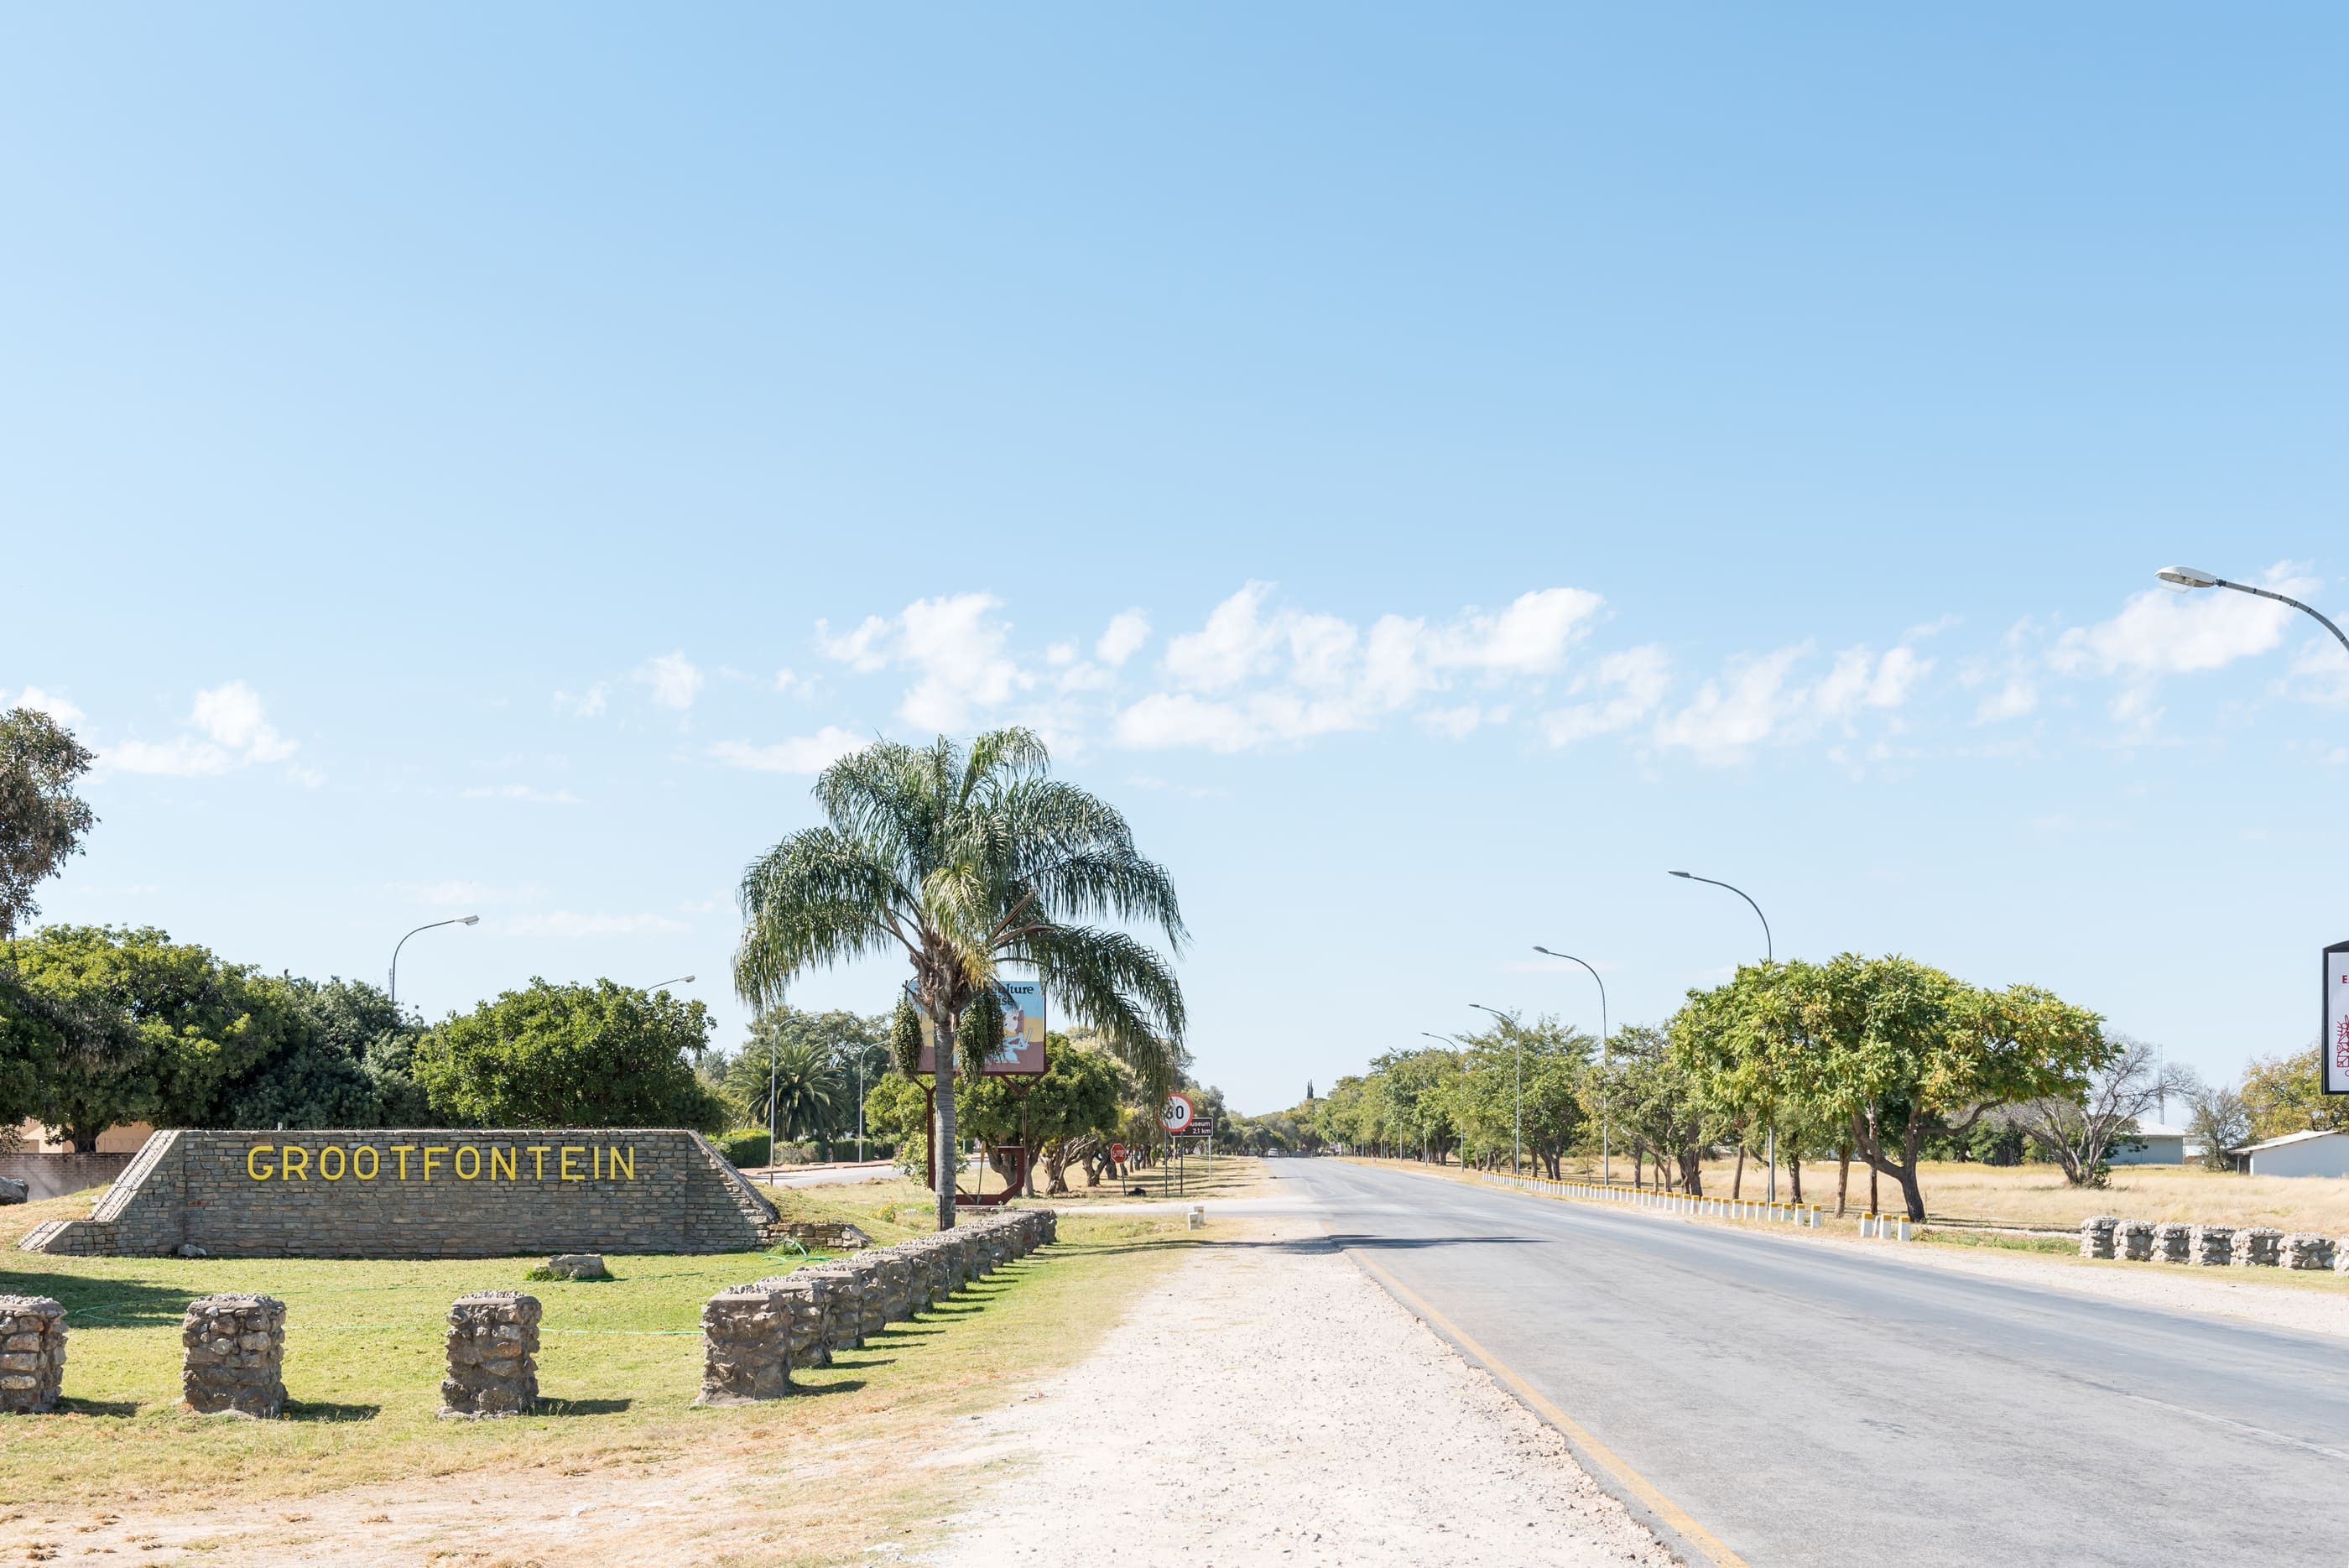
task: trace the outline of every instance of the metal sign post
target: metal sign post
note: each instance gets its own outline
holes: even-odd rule
[[[2321,1037],[2320,1074],[2323,1091],[2328,1095],[2349,1095],[2349,940],[2331,945],[2323,950],[2323,1033]]]

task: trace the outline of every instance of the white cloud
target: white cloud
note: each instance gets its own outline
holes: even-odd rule
[[[587,915],[557,910],[549,914],[523,916],[501,923],[496,929],[512,935],[577,938],[647,932],[682,932],[691,929],[686,923],[657,914],[606,915]]]
[[[554,695],[554,703],[558,711],[568,711],[579,718],[589,719],[600,716],[607,707],[610,683],[599,681],[592,684],[575,697],[568,691],[558,690]]]
[[[870,740],[841,728],[827,725],[813,735],[792,738],[761,746],[744,742],[722,742],[710,748],[711,755],[731,766],[757,771],[801,774],[817,774],[831,763],[863,748]]]
[[[267,722],[264,706],[257,692],[242,680],[197,691],[188,722],[205,738],[183,733],[165,742],[127,741],[101,753],[104,763],[126,772],[163,776],[215,776],[253,763],[282,762],[295,754],[298,743],[282,737]],[[290,774],[298,783],[323,782],[323,775],[300,768]]]
[[[1121,710],[1113,726],[1120,744],[1146,748],[1190,745],[1227,752],[1371,726],[1382,715],[1407,710],[1425,696],[1448,691],[1464,679],[1485,688],[1539,680],[1562,669],[1568,650],[1602,607],[1600,597],[1577,589],[1544,589],[1522,595],[1496,615],[1469,609],[1444,625],[1389,614],[1373,622],[1367,630],[1339,616],[1274,605],[1272,584],[1251,581],[1214,607],[1199,628],[1173,638],[1160,666],[1174,691],[1150,694]],[[1421,718],[1439,732],[1463,734],[1482,724],[1506,722],[1507,706],[1452,703]]]
[[[652,658],[644,667],[642,673],[651,689],[653,699],[660,706],[681,711],[690,709],[706,680],[706,676],[680,650]]]
[[[2186,594],[2158,587],[2131,597],[2116,617],[2095,625],[2064,631],[2048,659],[2060,673],[2149,676],[2205,671],[2271,651],[2282,642],[2287,628],[2300,613],[2287,606],[2226,589],[2205,589]],[[2318,586],[2314,579],[2296,575],[2290,564],[2281,564],[2265,574],[2260,585],[2293,597],[2305,597]]]
[[[2332,635],[2320,633],[2308,639],[2293,657],[2288,672],[2287,690],[2306,701],[2334,705],[2349,702],[2349,653]]]
[[[912,670],[917,678],[898,706],[899,716],[926,730],[954,731],[967,727],[975,711],[998,707],[1035,682],[1005,651],[1009,628],[993,615],[1002,605],[992,594],[969,593],[915,601],[895,618],[868,617],[854,632],[835,638],[824,621],[817,623],[818,645],[826,655],[867,674],[895,666]]]
[[[6,705],[43,712],[60,725],[69,727],[81,722],[85,716],[83,711],[63,696],[27,684],[21,691],[14,702]]]
[[[1146,643],[1150,633],[1150,619],[1143,611],[1136,608],[1123,611],[1112,617],[1095,646],[1095,657],[1102,663],[1112,668],[1120,667]]]
[[[1977,708],[1974,717],[1975,723],[1991,723],[2023,716],[2035,711],[2040,701],[2036,685],[2025,677],[2014,676],[2009,678],[1998,691],[1983,699]]]
[[[1800,742],[1832,723],[1849,734],[1864,711],[1891,711],[1905,705],[1933,665],[1904,646],[1878,657],[1863,646],[1837,653],[1826,675],[1809,686],[1789,680],[1795,667],[1812,652],[1806,642],[1762,656],[1739,655],[1732,659],[1722,679],[1706,681],[1689,706],[1658,719],[1654,742],[1663,748],[1685,748],[1702,764],[1719,765],[1739,762],[1754,746]]]
[[[508,800],[533,804],[582,805],[581,798],[564,789],[548,791],[520,784],[468,787],[461,792],[463,798]]]
[[[1583,703],[1541,715],[1540,729],[1551,745],[1561,746],[1598,735],[1626,731],[1642,722],[1661,702],[1670,683],[1669,659],[1663,649],[1651,644],[1604,657],[1588,682],[1578,682],[1578,689],[1589,685],[1616,693],[1603,701]]]

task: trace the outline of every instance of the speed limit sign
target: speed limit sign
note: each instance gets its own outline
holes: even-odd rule
[[[1178,1093],[1169,1095],[1159,1114],[1159,1121],[1162,1128],[1170,1134],[1179,1133],[1190,1127],[1195,1116],[1195,1107],[1188,1096]]]

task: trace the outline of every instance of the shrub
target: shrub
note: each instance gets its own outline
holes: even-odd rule
[[[770,1137],[764,1129],[735,1129],[720,1135],[712,1140],[714,1146],[722,1156],[737,1168],[765,1167],[770,1161]]]

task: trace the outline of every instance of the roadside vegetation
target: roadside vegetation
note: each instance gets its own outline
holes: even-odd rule
[[[612,1257],[615,1282],[527,1282],[534,1259],[416,1262],[71,1258],[0,1251],[0,1292],[54,1295],[69,1307],[70,1360],[66,1398],[53,1418],[15,1424],[0,1451],[0,1496],[14,1503],[160,1509],[199,1494],[206,1505],[298,1498],[396,1477],[655,1466],[716,1445],[792,1449],[815,1440],[850,1451],[858,1441],[999,1401],[1006,1385],[1076,1361],[1120,1312],[1128,1293],[1196,1239],[1175,1215],[1070,1217],[1058,1245],[991,1275],[942,1309],[879,1334],[864,1352],[841,1354],[832,1367],[794,1374],[810,1392],[767,1406],[698,1409],[700,1303],[725,1286],[798,1267],[805,1260],[759,1254]],[[180,1315],[192,1296],[220,1290],[264,1291],[287,1302],[286,1419],[255,1423],[192,1417],[179,1410]],[[437,1420],[447,1306],[461,1293],[486,1288],[526,1288],[545,1305],[540,1371],[543,1414],[490,1424]],[[788,1219],[852,1220],[883,1244],[931,1228],[929,1193],[895,1182],[837,1196],[789,1190],[777,1195]],[[0,1210],[0,1249],[41,1219],[88,1202],[88,1195]]]
[[[1698,992],[1663,1025],[1619,1027],[1606,1045],[1552,1017],[1507,1016],[1450,1044],[1391,1052],[1282,1114],[1232,1119],[1235,1137],[1255,1146],[1309,1152],[1324,1147],[1381,1157],[1506,1169],[1518,1137],[1518,1063],[1523,1062],[1522,1160],[1529,1173],[1594,1180],[1607,1143],[1617,1179],[1682,1192],[1754,1197],[1775,1137],[1781,1198],[1847,1211],[1901,1211],[1919,1222],[1944,1214],[2063,1227],[2114,1208],[2141,1181],[2158,1181],[2166,1209],[2132,1217],[2272,1223],[2280,1208],[2303,1212],[2322,1230],[2333,1205],[2301,1181],[2282,1181],[2271,1193],[2227,1169],[2227,1151],[2249,1138],[2349,1122],[2349,1110],[2317,1094],[2314,1051],[2253,1062],[2240,1087],[2204,1085],[2150,1045],[2106,1030],[2098,1015],[2033,985],[1982,989],[1908,959],[1843,955],[1830,961],[1751,964],[1723,986]],[[2209,1168],[2194,1174],[2116,1162],[2159,1111],[2175,1105]]]

